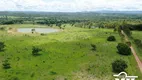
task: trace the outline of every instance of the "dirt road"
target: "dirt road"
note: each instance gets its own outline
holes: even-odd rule
[[[137,55],[136,51],[134,49],[132,45],[131,47],[130,47],[133,54],[135,58],[139,68],[142,74],[142,63]],[[121,32],[125,37],[125,41],[129,41],[126,34],[123,32],[123,29]]]

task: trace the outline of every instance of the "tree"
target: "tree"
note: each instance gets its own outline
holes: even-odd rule
[[[107,41],[116,41],[115,37],[113,36],[109,36],[107,39]]]
[[[8,69],[11,68],[10,63],[9,64],[8,60],[3,61],[3,65],[2,63],[4,69]]]
[[[131,50],[129,46],[123,43],[119,43],[117,46],[118,52],[119,54],[126,55],[130,55],[131,54]]]
[[[14,21],[12,20],[8,21],[10,20],[5,20],[7,21],[3,21],[2,24],[5,25],[14,24]]]
[[[0,42],[0,51],[3,51],[5,46],[4,42]]]
[[[125,61],[120,59],[121,60],[117,60],[112,63],[112,67],[113,71],[118,73],[124,71],[125,71],[125,70],[128,66],[126,62]]]
[[[38,53],[41,51],[42,51],[42,50],[36,47],[33,47],[32,50],[32,54],[33,56],[37,56],[42,55]]]

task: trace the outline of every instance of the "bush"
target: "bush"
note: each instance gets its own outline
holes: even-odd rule
[[[39,52],[42,51],[42,50],[36,47],[33,47],[32,50],[32,55],[35,56],[39,56],[40,55]]]
[[[53,71],[50,71],[50,75],[56,75],[57,73]]]
[[[113,36],[109,36],[107,39],[107,41],[116,41],[115,37]]]
[[[5,46],[4,43],[5,42],[0,42],[0,51],[3,51]]]
[[[6,30],[6,28],[4,27],[0,27],[1,32],[2,31]]]
[[[96,51],[96,45],[95,44],[91,44],[92,50]]]
[[[43,36],[47,35],[44,33],[39,34],[42,36]]]
[[[129,46],[123,43],[119,43],[117,46],[118,52],[119,54],[126,55],[130,55],[131,54],[131,50]]]
[[[128,67],[125,61],[123,60],[117,60],[112,63],[112,67],[113,71],[118,73],[121,72],[126,71],[124,70]]]
[[[11,68],[10,63],[9,64],[8,60],[3,61],[3,65],[2,63],[4,69],[8,69]]]
[[[34,77],[35,75],[34,71],[31,75],[31,77]]]

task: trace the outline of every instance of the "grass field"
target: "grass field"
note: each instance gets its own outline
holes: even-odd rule
[[[2,64],[2,60],[9,59],[12,68],[6,70],[2,68],[2,65],[0,65],[0,80],[88,80],[114,80],[111,64],[114,60],[118,59],[122,59],[126,61],[127,61],[128,67],[126,71],[127,71],[129,75],[139,76],[139,79],[136,80],[141,80],[142,76],[138,69],[137,64],[133,56],[134,55],[128,56],[123,56],[118,54],[117,51],[116,47],[119,42],[121,42],[121,40],[118,34],[118,33],[113,32],[113,30],[109,29],[86,29],[71,27],[69,27],[69,25],[61,32],[59,32],[47,34],[43,36],[39,34],[9,34],[5,31],[0,31],[0,41],[1,41],[5,42],[6,46],[5,50],[4,52],[0,52],[0,64]],[[34,46],[38,47],[42,49],[41,54],[43,55],[37,56],[32,56],[32,47]],[[113,35],[116,37],[117,41],[113,42],[109,42],[106,40],[109,35]],[[92,49],[91,44],[95,44],[97,46],[97,50],[95,51],[90,50]],[[27,27],[27,25],[16,25],[17,28],[18,27]],[[34,26],[30,25],[33,27],[37,27],[36,25]],[[11,27],[15,26],[15,25],[11,25]],[[10,26],[5,26],[8,27]]]

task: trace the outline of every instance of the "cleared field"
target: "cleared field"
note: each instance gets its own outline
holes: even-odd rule
[[[71,27],[68,25],[62,32],[52,33],[44,35],[45,36],[38,34],[8,34],[8,33],[4,31],[0,31],[0,41],[1,41],[5,42],[6,46],[5,50],[4,52],[0,52],[0,62],[1,64],[4,59],[8,58],[10,62],[12,68],[8,69],[9,70],[4,70],[0,64],[0,80],[10,80],[14,79],[19,80],[68,80],[88,80],[86,79],[93,80],[114,80],[111,64],[114,60],[118,59],[122,59],[126,61],[127,61],[128,67],[126,71],[127,71],[129,75],[135,75],[140,77],[136,80],[141,80],[142,76],[138,69],[137,64],[133,56],[134,55],[128,56],[123,56],[118,54],[117,51],[116,47],[119,42],[121,42],[121,40],[118,34],[118,33],[113,32],[113,30],[109,29],[86,29]],[[41,53],[42,55],[36,57],[32,55],[32,46],[36,46],[42,49]],[[117,41],[113,42],[109,42],[106,40],[109,35],[113,35],[116,37]],[[97,50],[95,51],[90,50],[92,49],[91,44],[95,44],[97,46]],[[24,26],[22,25],[18,25],[22,27]]]

